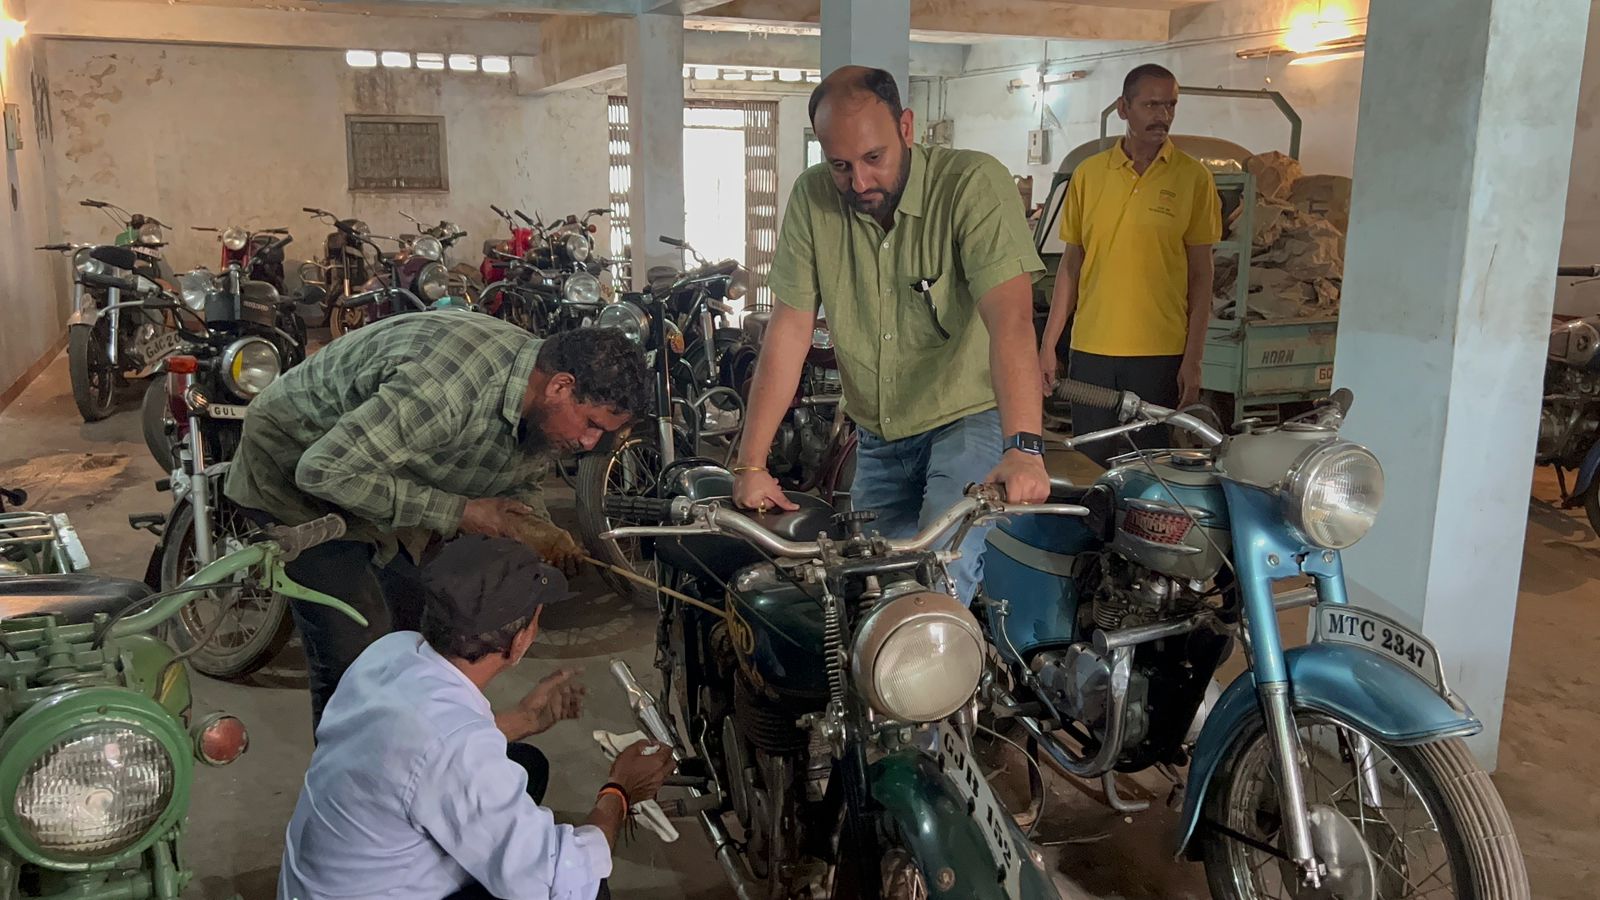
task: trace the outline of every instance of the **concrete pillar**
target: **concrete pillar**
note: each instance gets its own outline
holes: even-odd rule
[[[1388,491],[1375,529],[1345,556],[1353,602],[1391,608],[1420,627],[1438,646],[1448,681],[1482,720],[1486,730],[1471,743],[1480,760],[1492,769],[1496,759],[1527,515],[1529,488],[1582,65],[1590,0],[1373,0],[1370,8],[1335,382],[1353,389],[1357,400],[1344,434],[1374,449],[1386,469]]]
[[[884,69],[896,76],[903,104],[909,102],[910,36],[910,0],[821,0],[821,70],[824,75],[845,65],[863,65]]]
[[[660,242],[661,235],[683,238],[685,219],[683,139],[684,100],[682,75],[684,38],[682,15],[648,12],[631,18],[627,32],[626,57],[631,157],[630,223],[632,238],[632,268],[635,288],[646,284],[649,267],[657,265],[681,266],[682,253]]]

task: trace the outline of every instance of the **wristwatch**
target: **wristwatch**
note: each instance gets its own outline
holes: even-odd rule
[[[1024,432],[1010,435],[1003,444],[1003,452],[1015,449],[1025,453],[1037,456],[1042,456],[1044,449],[1044,441],[1041,435]]]

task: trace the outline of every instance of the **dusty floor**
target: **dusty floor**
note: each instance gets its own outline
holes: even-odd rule
[[[1554,481],[1541,474],[1534,483],[1497,784],[1515,820],[1537,899],[1560,900],[1600,896],[1600,757],[1600,712],[1593,661],[1600,658],[1600,546],[1580,514],[1557,510]],[[247,686],[198,678],[197,709],[224,709],[242,717],[251,729],[251,751],[232,767],[201,771],[185,845],[198,877],[190,895],[216,899],[239,893],[249,900],[274,897],[282,837],[310,752],[309,711],[298,647],[293,645]],[[34,508],[69,513],[98,572],[142,578],[154,539],[127,527],[127,514],[162,510],[165,499],[152,485],[161,474],[141,441],[135,391],[117,416],[87,426],[75,415],[63,356],[0,417],[0,484],[28,489]],[[617,602],[591,575],[580,586],[596,593],[595,602],[553,608],[531,660],[495,686],[496,702],[512,701],[557,662],[581,668],[590,693],[583,721],[562,724],[540,741],[556,772],[547,802],[567,819],[582,817],[607,768],[588,737],[590,730],[628,728],[625,704],[604,668],[610,657],[626,658],[641,673],[649,669],[652,614]],[[1148,781],[1155,809],[1127,821],[1092,800],[1100,789],[1054,775],[1048,815],[1038,832],[1068,897],[1202,898],[1208,895],[1198,866],[1171,861],[1169,839],[1175,816],[1160,805],[1167,789]],[[643,836],[621,849],[611,887],[616,897],[732,897],[696,828],[685,827],[683,840],[672,848]],[[571,494],[557,484],[550,504],[559,522],[572,516]],[[1072,468],[1072,459],[1056,458],[1052,467]]]

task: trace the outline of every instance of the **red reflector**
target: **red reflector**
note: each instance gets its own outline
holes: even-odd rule
[[[1125,515],[1122,525],[1123,530],[1134,536],[1160,544],[1173,545],[1180,544],[1193,525],[1192,519],[1182,513],[1156,511],[1145,509],[1130,508]]]
[[[194,374],[198,372],[198,360],[195,356],[175,355],[167,358],[166,363],[167,372],[175,374]]]
[[[201,727],[197,742],[200,757],[206,763],[216,766],[226,765],[234,761],[246,751],[249,743],[246,729],[241,719],[226,715],[219,715],[208,719]]]

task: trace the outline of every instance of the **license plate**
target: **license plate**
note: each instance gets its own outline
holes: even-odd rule
[[[1316,380],[1319,385],[1331,385],[1333,377],[1333,365],[1326,365],[1324,366],[1319,366],[1316,371]]]
[[[153,363],[176,351],[183,343],[182,336],[175,332],[160,332],[150,338],[142,344],[141,353],[147,364]]]
[[[969,815],[978,824],[997,868],[996,873],[1005,887],[1007,896],[1019,897],[1022,865],[1034,865],[1029,846],[1014,827],[1010,815],[996,797],[970,751],[970,746],[958,730],[946,722],[939,722],[935,729],[940,767],[946,777],[952,781],[969,811]]]
[[[1406,627],[1386,617],[1364,609],[1343,605],[1323,605],[1317,608],[1315,636],[1318,641],[1351,644],[1369,649],[1398,663],[1416,674],[1436,690],[1444,690],[1442,667],[1436,650],[1430,641]]]
[[[234,405],[220,404],[210,404],[207,408],[209,417],[223,419],[243,420],[246,415],[247,407]]]

